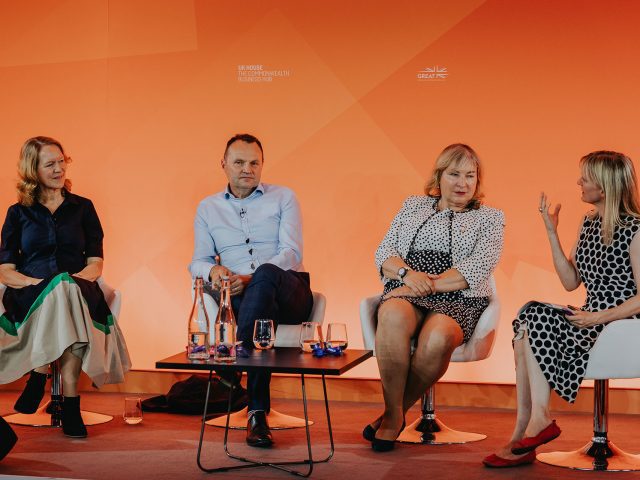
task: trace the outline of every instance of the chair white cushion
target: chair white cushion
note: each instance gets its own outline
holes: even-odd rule
[[[499,323],[500,313],[500,304],[493,275],[490,280],[493,293],[488,306],[483,313],[471,337],[467,343],[460,346],[455,350],[451,358],[451,362],[467,362],[481,360],[487,358],[492,351]],[[375,342],[376,320],[375,312],[378,305],[380,295],[364,298],[360,305],[360,316],[365,349],[375,350]]]
[[[640,378],[640,319],[624,319],[610,323],[605,327],[591,350],[585,378],[589,379]]]
[[[283,325],[278,326],[275,345],[277,347],[300,347],[300,325]],[[313,298],[313,307],[308,320],[322,324],[324,320],[326,305],[326,298],[322,293],[316,292],[312,292]],[[213,341],[215,337],[214,328],[214,324],[219,308],[213,297],[205,293],[204,295],[205,305],[210,322],[210,337]]]

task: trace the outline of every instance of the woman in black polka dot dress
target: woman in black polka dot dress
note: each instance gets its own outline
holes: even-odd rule
[[[446,148],[439,157],[424,196],[412,196],[407,199],[376,252],[376,264],[380,272],[384,290],[379,309],[376,336],[376,356],[381,374],[385,404],[385,414],[366,427],[363,436],[372,442],[372,448],[377,451],[391,450],[402,426],[405,412],[416,402],[418,398],[446,372],[452,352],[458,346],[469,339],[492,294],[490,276],[500,257],[503,241],[504,217],[503,212],[482,205],[480,184],[482,172],[477,154],[467,145],[455,144]],[[415,354],[411,355],[411,338],[417,339]]]
[[[636,235],[640,227],[640,206],[637,196],[637,180],[631,160],[623,154],[599,150],[581,158],[582,175],[578,182],[582,190],[582,200],[596,207],[585,216],[575,245],[568,259],[564,254],[557,235],[560,204],[551,212],[545,194],[541,195],[539,210],[544,221],[551,246],[555,268],[565,289],[574,290],[583,282],[587,290],[587,300],[581,309],[567,308],[565,312],[538,302],[530,302],[520,311],[514,322],[514,350],[516,361],[518,412],[515,429],[510,442],[500,452],[485,459],[487,466],[512,466],[534,462],[536,447],[557,437],[561,430],[550,417],[548,409],[550,388],[571,404],[575,399],[581,382],[585,376],[590,350],[607,323],[626,318],[640,318],[640,297],[637,290],[637,282],[640,275],[640,236]]]

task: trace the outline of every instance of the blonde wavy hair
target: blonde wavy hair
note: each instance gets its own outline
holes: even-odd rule
[[[52,138],[43,136],[38,136],[26,140],[21,149],[19,158],[18,167],[19,180],[17,184],[18,202],[22,205],[27,206],[32,206],[35,202],[39,200],[40,186],[37,171],[39,159],[39,155],[43,147],[50,145],[57,146],[65,157],[65,161],[68,163],[72,160],[66,156],[63,148],[60,142]],[[71,181],[66,178],[64,187],[67,191],[71,190]]]
[[[580,164],[584,177],[593,183],[604,192],[604,212],[602,216],[602,239],[607,246],[613,242],[614,231],[617,226],[624,226],[625,222],[622,216],[640,217],[640,203],[638,197],[638,184],[635,170],[631,159],[622,153],[610,151],[596,151],[581,157]]]
[[[467,208],[478,209],[482,203],[482,199],[485,195],[482,191],[482,181],[483,175],[481,162],[476,152],[469,146],[465,144],[458,143],[447,146],[440,154],[437,159],[429,181],[427,183],[424,189],[425,194],[431,196],[440,198],[441,195],[440,190],[440,182],[443,173],[448,167],[452,165],[456,166],[465,161],[471,162],[476,168],[477,183],[475,192],[473,197],[467,205]]]

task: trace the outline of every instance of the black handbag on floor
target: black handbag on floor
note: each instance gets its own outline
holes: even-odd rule
[[[186,379],[175,383],[167,394],[154,397],[144,400],[142,404],[143,411],[154,412],[178,413],[195,415],[203,413],[207,386],[207,377],[199,375],[193,375]],[[229,392],[229,387],[218,378],[213,376],[211,383],[211,387],[207,411],[207,415],[219,415],[227,412]],[[232,401],[232,411],[240,410],[246,406],[248,400],[246,391],[239,383],[234,390]]]

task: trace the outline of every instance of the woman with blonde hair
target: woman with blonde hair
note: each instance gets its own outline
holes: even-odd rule
[[[638,199],[636,174],[631,160],[623,154],[610,151],[596,151],[585,156],[580,160],[581,176],[577,183],[581,188],[582,200],[594,207],[583,219],[577,240],[569,256],[565,255],[559,240],[557,230],[561,205],[557,205],[551,210],[547,195],[541,193],[539,209],[550,243],[555,269],[564,288],[569,291],[575,290],[583,282],[587,290],[587,297],[583,308],[563,307],[531,301],[522,308],[513,323],[515,336],[513,341],[516,370],[518,405],[516,424],[510,442],[495,454],[484,459],[483,463],[489,467],[510,467],[532,463],[535,459],[537,447],[559,437],[561,430],[550,416],[548,406],[551,388],[567,402],[573,403],[586,372],[590,351],[605,325],[613,321],[630,318],[640,318],[640,298],[637,287],[640,276],[640,236],[636,235],[640,227],[640,205]]]
[[[378,312],[375,349],[382,381],[385,406],[384,414],[365,428],[363,434],[375,451],[390,451],[404,424],[404,415],[420,396],[446,372],[454,349],[469,339],[491,296],[490,276],[499,261],[503,243],[504,216],[501,211],[482,205],[482,170],[479,158],[472,148],[463,144],[454,144],[445,148],[439,156],[424,195],[408,197],[376,252],[376,262],[384,288]],[[415,353],[411,355],[411,338],[416,339]]]
[[[69,158],[58,140],[42,136],[28,139],[21,149],[19,164],[18,203],[9,207],[1,233],[0,256],[0,282],[6,286],[2,300],[5,311],[0,317],[0,354],[2,358],[0,384],[12,382],[31,371],[30,377],[14,408],[21,413],[34,413],[43,397],[49,363],[59,360],[64,394],[62,419],[63,433],[71,437],[85,437],[87,433],[81,416],[77,382],[81,368],[85,371],[96,386],[123,381],[124,374],[131,365],[124,340],[96,281],[101,276],[103,264],[103,231],[92,201],[70,193],[71,184],[66,175]]]

